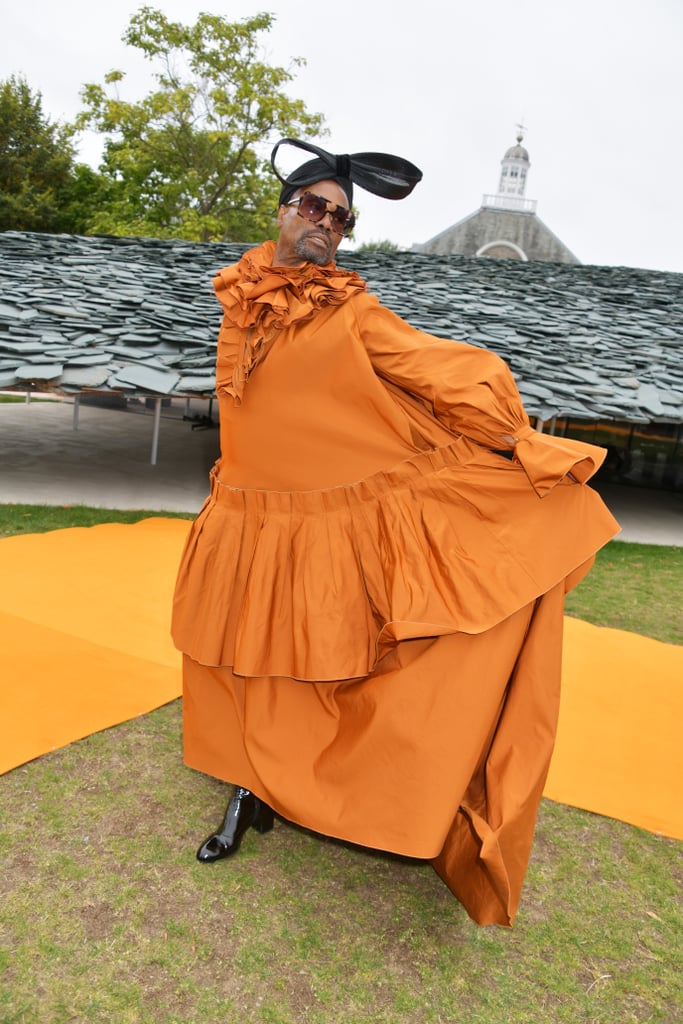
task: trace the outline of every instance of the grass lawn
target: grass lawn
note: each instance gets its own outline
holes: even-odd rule
[[[669,643],[683,644],[683,548],[612,541],[598,552],[595,566],[576,588],[567,595],[565,606],[567,614],[596,624],[638,633]]]
[[[178,700],[154,712],[55,751],[0,777],[0,1024],[202,1024],[215,1021],[255,1024],[585,1024],[678,1024],[683,1004],[682,844],[597,815],[543,800],[522,906],[513,931],[473,925],[428,864],[363,850],[319,837],[280,821],[265,837],[249,831],[237,859],[207,867],[195,862],[194,849],[219,820],[228,787],[183,767],[180,750],[181,710]],[[569,614],[679,643],[683,570],[680,550],[612,542],[599,556],[594,571],[569,597]],[[0,535],[109,521],[131,522],[150,514],[0,505]]]
[[[26,403],[26,392],[14,394],[0,394],[0,404],[11,404]],[[58,401],[60,399],[42,395],[31,395],[30,401]]]
[[[26,533],[40,533],[72,527],[87,527],[109,522],[126,523],[133,523],[155,516],[190,519],[194,518],[191,514],[169,512],[138,510],[114,510],[75,505],[71,506],[61,506],[18,504],[0,504],[0,538]]]

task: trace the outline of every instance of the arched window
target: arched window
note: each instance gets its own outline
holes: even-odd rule
[[[528,258],[522,249],[514,243],[508,240],[498,239],[485,244],[477,251],[475,255],[501,259],[514,259],[528,262]]]

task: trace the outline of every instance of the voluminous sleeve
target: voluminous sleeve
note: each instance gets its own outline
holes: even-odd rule
[[[595,473],[605,457],[605,449],[577,440],[542,434],[532,428],[510,369],[497,354],[463,343],[439,339],[415,329],[378,302],[374,296],[366,295],[362,299],[359,321],[364,344],[376,373],[421,400],[448,429],[494,450],[513,450],[515,460],[521,464],[537,493],[542,496],[568,475],[582,484]]]

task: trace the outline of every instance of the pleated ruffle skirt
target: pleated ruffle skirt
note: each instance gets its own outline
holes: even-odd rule
[[[191,530],[181,562],[174,600],[173,635],[177,647],[200,664],[231,667],[242,676],[285,676],[313,682],[358,678],[372,673],[380,661],[398,642],[459,632],[478,633],[487,630],[570,576],[575,581],[589,568],[595,551],[615,533],[615,523],[595,491],[563,479],[544,497],[537,496],[521,466],[462,437],[446,446],[421,452],[358,483],[321,490],[286,492],[232,488],[213,478],[212,491]]]

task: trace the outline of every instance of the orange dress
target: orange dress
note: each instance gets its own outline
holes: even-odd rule
[[[602,463],[603,450],[577,441],[538,434],[530,426],[509,368],[492,352],[422,334],[377,302],[356,274],[329,267],[272,268],[274,243],[266,242],[214,279],[224,313],[216,358],[222,454],[212,474],[211,493],[193,526],[182,559],[174,601],[173,636],[184,656],[184,746],[189,766],[250,789],[285,817],[314,830],[356,843],[429,860],[476,922],[511,924],[517,909],[537,812],[553,744],[558,706],[564,592],[587,571],[595,551],[619,529],[597,494],[583,484]]]

